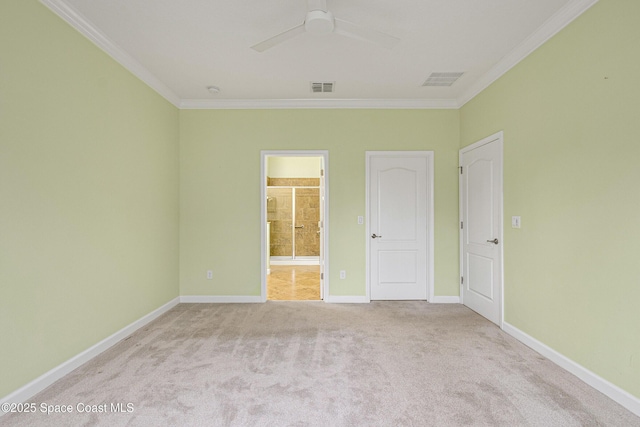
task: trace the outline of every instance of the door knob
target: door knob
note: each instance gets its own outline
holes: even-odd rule
[[[497,245],[499,242],[500,241],[496,238],[492,240],[487,240],[488,243],[493,243]]]
[[[382,238],[382,236],[379,236],[374,233],[371,237],[374,239],[377,238]]]

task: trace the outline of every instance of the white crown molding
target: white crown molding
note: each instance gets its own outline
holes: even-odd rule
[[[8,395],[0,399],[0,404],[11,403],[20,403],[25,402],[58,380],[119,342],[139,329],[148,324],[180,303],[177,297],[106,338],[82,352],[71,358],[20,388]],[[0,411],[0,416],[4,415],[6,411]]]
[[[572,0],[552,16],[540,27],[513,50],[504,57],[485,74],[481,77],[467,90],[456,100],[459,109],[534,51],[573,21],[597,2],[599,0]]]
[[[502,330],[562,368],[574,375],[587,384],[615,401],[636,415],[640,416],[640,400],[626,391],[606,380],[555,350],[508,323],[504,321]]]
[[[82,34],[146,84],[171,103],[177,107],[180,105],[180,98],[160,80],[99,30],[86,18],[63,0],[40,0],[40,2]]]
[[[457,101],[453,99],[337,99],[222,99],[218,100],[190,99],[183,99],[178,106],[182,109],[455,109],[459,108]]]

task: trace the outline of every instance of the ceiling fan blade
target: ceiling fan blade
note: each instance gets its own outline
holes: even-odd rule
[[[335,28],[334,32],[345,36],[378,44],[390,49],[394,47],[400,40],[399,38],[367,28],[361,26],[350,22],[335,18]]]
[[[305,32],[304,23],[263,41],[255,45],[251,46],[251,48],[258,52],[262,52],[279,44],[287,40]]]

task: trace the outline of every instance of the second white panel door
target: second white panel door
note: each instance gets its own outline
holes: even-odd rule
[[[369,156],[369,235],[370,299],[375,300],[426,300],[428,295],[428,227],[430,216],[430,152],[378,153]]]
[[[461,150],[460,163],[462,168],[460,178],[461,210],[462,228],[461,232],[462,266],[462,296],[464,304],[496,324],[501,325],[502,301],[502,135],[500,134],[479,142],[477,146],[472,146]]]

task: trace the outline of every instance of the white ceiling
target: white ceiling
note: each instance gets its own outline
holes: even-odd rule
[[[307,0],[179,0],[40,0],[101,47],[173,103],[184,108],[248,107],[255,106],[351,106],[404,108],[413,107],[459,107],[598,0],[328,0],[328,7],[336,17],[398,37],[401,41],[392,49],[334,34],[323,36],[303,34],[261,53],[249,48],[254,44],[302,23],[307,10]],[[452,87],[422,87],[431,72],[465,72]],[[335,93],[312,94],[310,90],[310,81],[335,81]],[[207,86],[219,86],[221,92],[216,95],[209,93]]]

